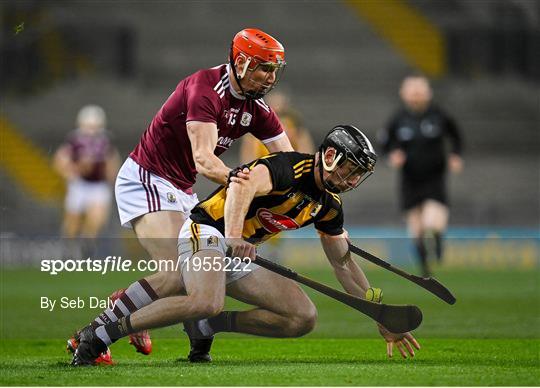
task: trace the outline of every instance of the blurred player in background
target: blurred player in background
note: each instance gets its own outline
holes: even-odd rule
[[[270,106],[278,116],[285,131],[293,147],[297,152],[306,153],[315,153],[314,143],[308,130],[304,128],[301,115],[290,106],[290,99],[284,92],[274,91],[266,100]],[[262,142],[258,140],[253,136],[245,136],[242,140],[240,152],[240,158],[242,163],[247,163],[268,154],[268,151]]]
[[[67,193],[65,201],[65,211],[62,229],[64,237],[70,238],[83,237],[92,239],[97,237],[107,222],[109,217],[113,183],[119,168],[120,162],[117,150],[113,147],[105,130],[106,126],[106,116],[104,110],[96,105],[87,105],[80,110],[77,117],[77,129],[69,133],[66,140],[55,153],[53,163],[55,169],[67,182]]]
[[[285,66],[285,53],[281,43],[264,31],[249,28],[236,33],[231,44],[228,63],[196,72],[181,81],[154,117],[138,144],[120,169],[116,182],[115,193],[122,226],[133,228],[141,244],[153,259],[176,259],[179,231],[198,200],[192,188],[198,173],[222,186],[227,184],[231,170],[218,157],[231,146],[234,141],[249,132],[263,142],[269,152],[294,150],[277,116],[262,98],[275,87]],[[158,294],[167,293],[168,285],[180,282],[177,271],[156,273],[135,283],[125,290],[119,290],[112,295],[112,299],[129,309],[142,307],[152,302]],[[186,331],[190,337],[191,349],[187,359],[193,362],[210,361],[209,351],[213,338],[193,338],[187,326]],[[130,341],[139,353],[149,354],[152,348],[148,331],[130,334]],[[112,318],[105,315],[91,323],[95,327],[110,323]],[[73,337],[67,345],[73,351],[78,345]],[[250,179],[248,172],[237,175],[242,179]],[[173,302],[169,308],[176,308]]]
[[[394,114],[380,137],[383,150],[387,154],[391,166],[401,170],[400,191],[401,208],[405,211],[409,234],[414,238],[417,256],[424,276],[430,276],[428,256],[435,256],[438,261],[442,261],[443,251],[442,238],[447,226],[449,216],[446,181],[448,169],[455,174],[463,170],[462,149],[462,138],[454,120],[445,113],[432,102],[432,90],[427,77],[415,75],[406,77],[402,82],[400,96],[404,106]],[[450,139],[450,153],[445,146],[445,138]]]

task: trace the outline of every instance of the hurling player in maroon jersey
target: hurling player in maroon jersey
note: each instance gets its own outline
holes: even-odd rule
[[[269,152],[292,151],[292,146],[276,115],[261,98],[277,85],[285,65],[284,47],[276,39],[261,30],[248,28],[236,34],[231,44],[228,63],[196,72],[181,81],[154,117],[135,148],[120,170],[116,181],[115,194],[122,226],[133,228],[141,244],[153,259],[176,259],[178,234],[191,210],[199,201],[192,189],[198,173],[218,184],[226,184],[231,169],[219,159],[219,155],[228,149],[235,140],[248,132],[263,142]],[[169,292],[163,285],[170,279],[180,279],[177,271],[162,271],[143,279],[124,290],[118,290],[110,297],[128,310],[140,308],[154,300],[156,296]],[[195,339],[190,336],[191,344],[190,361],[208,361],[211,339]],[[140,353],[147,354],[151,352],[151,342],[147,331],[130,334],[130,341]],[[117,315],[100,317],[92,323],[96,327],[117,320],[121,309],[115,309]],[[249,171],[237,175],[244,179],[249,179]]]
[[[80,109],[77,118],[77,129],[69,133],[65,141],[56,152],[53,159],[54,168],[67,182],[67,192],[65,202],[65,210],[62,228],[63,236],[69,238],[82,237],[95,238],[107,222],[110,210],[111,194],[111,186],[118,171],[120,163],[118,153],[111,143],[105,130],[106,120],[105,112],[101,107],[94,105],[87,105]]]

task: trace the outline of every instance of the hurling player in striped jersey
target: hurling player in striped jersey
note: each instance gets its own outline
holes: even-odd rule
[[[77,366],[92,364],[97,356],[120,338],[141,330],[167,326],[182,322],[194,338],[211,339],[218,332],[235,332],[268,337],[300,337],[310,332],[315,326],[317,312],[313,303],[296,282],[256,265],[256,246],[282,231],[296,229],[313,224],[320,235],[322,246],[337,279],[348,293],[364,298],[370,284],[363,271],[351,257],[346,232],[343,227],[344,217],[339,194],[356,188],[373,173],[377,157],[369,140],[360,130],[350,125],[338,125],[329,132],[315,155],[292,152],[277,152],[261,158],[230,172],[228,184],[221,186],[195,207],[180,231],[178,250],[180,264],[176,279],[171,279],[146,299],[148,303],[141,308],[121,297],[113,307],[105,310],[97,319],[120,314],[119,320],[102,325],[88,325],[79,332],[79,345],[74,354],[72,364]],[[387,343],[387,353],[390,357],[395,344],[403,357],[414,356],[414,350],[421,347],[411,333],[391,333],[379,323],[378,330]],[[254,307],[243,311],[223,311],[226,294]],[[250,172],[250,181],[236,176],[239,171]],[[137,288],[148,287],[135,282]]]

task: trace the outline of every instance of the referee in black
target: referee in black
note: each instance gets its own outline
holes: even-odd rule
[[[388,155],[390,165],[400,170],[400,206],[405,213],[409,234],[414,240],[417,254],[424,276],[430,276],[428,256],[435,256],[440,263],[442,256],[442,238],[447,226],[449,214],[446,183],[447,169],[456,174],[463,170],[462,149],[462,138],[454,120],[432,103],[432,91],[428,79],[423,76],[415,75],[406,77],[401,84],[400,94],[404,106],[394,114],[380,137],[383,152]]]

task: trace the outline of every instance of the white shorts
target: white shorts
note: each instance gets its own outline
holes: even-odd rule
[[[189,218],[183,225],[179,233],[178,248],[178,259],[180,262],[181,273],[183,277],[186,271],[205,270],[205,266],[200,262],[191,261],[188,266],[188,261],[195,252],[202,250],[216,250],[222,259],[226,257],[227,248],[224,237],[220,231],[213,227],[208,225],[195,223]],[[236,281],[250,274],[251,272],[260,268],[259,266],[253,263],[249,263],[231,260],[227,258],[224,263],[226,276],[226,284]],[[213,258],[208,258],[207,262],[208,269],[215,268]],[[203,260],[205,258],[198,258]]]
[[[120,219],[122,227],[132,228],[131,220],[148,213],[160,211],[176,211],[184,213],[188,216],[192,208],[199,202],[196,194],[187,194],[173,186],[170,182],[146,170],[138,164],[132,158],[127,158],[119,171],[115,185],[115,195]]]
[[[68,182],[67,193],[65,200],[65,209],[70,212],[75,213],[84,213],[91,205],[109,205],[111,201],[111,189],[107,182],[100,181],[96,182],[86,181],[82,179],[76,179]]]

